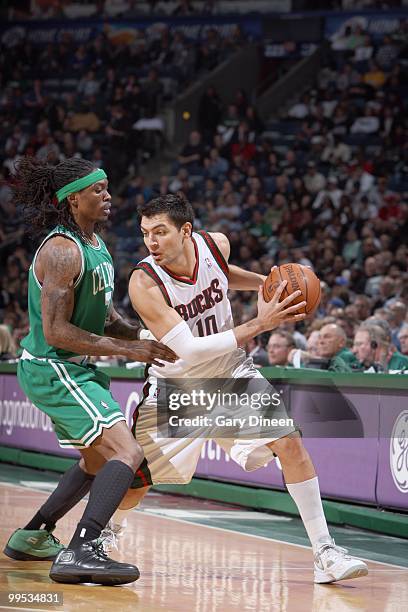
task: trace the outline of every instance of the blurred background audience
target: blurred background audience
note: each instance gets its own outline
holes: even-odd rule
[[[181,149],[176,152],[169,172],[148,179],[138,173],[141,164],[158,153],[163,145],[160,110],[201,76],[207,74],[246,42],[241,32],[222,38],[216,30],[209,28],[204,39],[190,39],[182,31],[172,31],[165,25],[144,30],[131,43],[100,34],[86,44],[74,45],[69,33],[55,45],[37,46],[24,37],[11,45],[2,44],[0,58],[1,74],[0,113],[0,225],[2,272],[0,283],[0,322],[8,328],[16,345],[27,330],[27,273],[34,247],[28,240],[19,222],[19,211],[12,202],[10,185],[18,156],[30,154],[55,164],[69,156],[82,156],[107,169],[114,195],[112,216],[105,233],[116,266],[117,284],[115,300],[123,314],[133,315],[127,296],[127,273],[146,253],[135,213],[137,205],[160,193],[182,191],[191,201],[196,214],[196,229],[226,232],[231,244],[231,262],[264,274],[274,265],[294,261],[311,266],[322,281],[322,300],[315,317],[291,329],[279,331],[248,346],[260,365],[288,365],[293,349],[299,349],[297,363],[320,359],[330,370],[350,372],[381,364],[377,371],[404,370],[407,352],[408,264],[408,175],[406,26],[402,21],[399,32],[378,38],[359,28],[351,29],[332,42],[332,47],[312,85],[276,117],[265,121],[259,118],[251,92],[233,91],[225,104],[215,86],[208,87],[199,104],[198,123]],[[244,322],[255,314],[255,297],[249,292],[230,292],[235,320]],[[389,338],[380,337],[363,323],[373,316],[389,325]],[[194,4],[181,2],[178,14],[189,14]]]

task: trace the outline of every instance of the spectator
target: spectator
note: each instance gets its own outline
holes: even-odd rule
[[[16,346],[9,328],[7,325],[2,324],[0,327],[0,360],[3,361],[10,360],[16,358]]]
[[[322,153],[321,158],[322,162],[328,162],[331,164],[335,165],[339,162],[349,162],[351,158],[351,150],[350,146],[342,141],[338,135],[333,135],[331,141],[325,147]]]
[[[123,171],[123,167],[127,167],[129,152],[129,142],[128,135],[130,131],[131,125],[123,107],[119,104],[113,106],[111,110],[111,114],[107,125],[105,129],[108,140],[110,150],[109,161],[109,169],[114,182],[119,180]]]
[[[408,356],[408,323],[404,323],[401,327],[400,332],[399,330],[398,336],[400,343],[401,349],[401,353],[406,356]]]
[[[395,61],[399,55],[399,51],[398,47],[394,44],[389,36],[385,36],[383,39],[382,45],[380,45],[377,51],[375,58],[377,63],[380,67],[386,71],[390,71],[393,67]]]
[[[354,134],[355,133],[372,134],[378,132],[380,127],[380,122],[373,109],[367,108],[365,110],[364,116],[357,117],[353,123],[350,129],[350,133]]]
[[[290,358],[293,364],[297,367],[313,367],[330,371],[346,373],[352,371],[352,367],[356,367],[358,364],[354,356],[346,347],[347,338],[345,332],[338,324],[331,323],[322,326],[318,332],[317,343],[314,353],[306,351],[298,351],[291,354]]]
[[[146,108],[146,112],[148,117],[153,117],[157,114],[163,93],[163,85],[159,78],[158,70],[152,69],[148,72],[148,76],[146,80],[143,85],[143,93],[145,101]]]
[[[293,335],[288,332],[277,330],[271,334],[267,344],[267,350],[269,365],[274,366],[284,366],[288,365],[288,357],[291,350],[295,348],[295,343],[293,337]]]
[[[386,78],[384,71],[380,67],[377,62],[371,61],[369,65],[369,69],[364,75],[363,79],[365,83],[375,88],[381,88],[385,84]]]
[[[405,323],[408,312],[408,306],[402,300],[397,299],[392,301],[388,300],[389,308],[394,315],[395,319],[395,330],[398,334]]]
[[[252,357],[255,367],[264,367],[269,365],[268,354],[264,347],[262,342],[262,338],[258,336],[259,337],[255,338],[248,343],[246,349],[250,357]]]
[[[307,118],[310,112],[309,107],[310,100],[309,96],[306,94],[302,96],[302,100],[298,102],[288,110],[288,116],[297,119],[302,119]]]
[[[206,170],[207,175],[211,178],[216,178],[220,176],[225,176],[227,173],[229,168],[229,164],[227,160],[220,156],[218,149],[214,148],[210,150],[208,157],[204,159],[204,166]]]
[[[355,70],[351,64],[346,63],[343,68],[336,78],[336,85],[337,89],[341,91],[348,90],[351,86],[355,85],[360,81],[360,77],[359,73]],[[343,108],[339,105],[336,110],[340,110]]]
[[[308,168],[307,173],[304,177],[304,183],[306,188],[308,192],[314,195],[325,188],[326,183],[326,179],[321,173],[317,171],[315,162],[310,161],[307,165]]]
[[[205,151],[205,147],[202,143],[201,134],[197,131],[191,131],[189,138],[189,142],[182,150],[178,158],[179,164],[189,172],[196,174],[202,173],[202,163]]]
[[[86,130],[82,130],[78,132],[76,140],[76,148],[86,157],[92,154],[93,146],[93,140]]]
[[[327,189],[323,189],[318,192],[317,196],[312,205],[314,209],[319,209],[321,206],[325,198],[329,198],[329,199],[335,208],[340,208],[340,200],[343,194],[342,190],[338,189],[338,182],[337,178],[333,176],[329,176],[327,180]]]
[[[318,357],[318,352],[319,334],[320,334],[319,330],[313,330],[309,335],[307,339],[306,350],[308,353],[314,357]]]
[[[394,301],[395,291],[396,293],[396,287],[394,279],[389,276],[382,276],[381,281],[379,285],[377,299],[374,303],[373,307],[374,309],[383,305],[388,305],[388,302]]]
[[[361,62],[365,62],[371,59],[373,55],[374,49],[371,39],[369,35],[365,35],[364,42],[360,46],[356,47],[354,51],[353,62],[357,63],[357,64]],[[377,60],[378,62],[378,57]]]
[[[364,263],[364,271],[367,278],[364,290],[365,294],[371,297],[375,297],[379,294],[380,290],[381,283],[383,278],[382,275],[378,274],[378,270],[375,258],[373,257],[367,257]]]
[[[329,324],[324,326],[320,329],[319,334],[317,350],[318,356],[330,359],[328,370],[339,371],[350,371],[346,366],[352,368],[358,365],[355,355],[346,347],[347,343],[347,336],[343,329],[337,324]]]
[[[215,132],[221,118],[222,106],[220,98],[215,88],[210,86],[202,96],[201,95],[198,111],[198,123],[200,131],[203,135],[203,139],[205,143],[210,144],[212,139],[212,137]]]
[[[383,372],[405,372],[408,368],[408,357],[396,351],[391,343],[391,334],[377,324],[369,323],[365,323],[358,328],[355,334],[353,347],[353,351],[360,362],[366,371]]]
[[[92,69],[79,81],[78,88],[78,93],[79,93],[86,98],[88,98],[99,94],[100,86],[100,81],[96,79],[95,73]]]
[[[227,108],[226,113],[223,115],[219,124],[217,127],[217,132],[221,135],[223,144],[227,144],[231,139],[235,129],[239,126],[240,120],[237,107],[233,104],[230,104]]]

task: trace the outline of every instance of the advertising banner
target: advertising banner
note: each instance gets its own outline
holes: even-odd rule
[[[393,12],[388,10],[380,13],[350,14],[344,13],[326,17],[325,22],[325,37],[334,40],[344,35],[346,28],[350,28],[353,32],[357,27],[361,27],[368,34],[376,39],[381,39],[386,35],[390,35],[397,31],[407,19],[407,13],[399,12]]]
[[[385,507],[408,508],[408,406],[407,397],[402,394],[387,398],[384,408],[380,413],[379,451],[378,466],[377,499],[379,504]]]
[[[0,375],[0,445],[8,446],[63,456],[78,456],[77,450],[64,449],[59,446],[50,418],[44,413],[37,409],[27,398],[18,385],[17,378],[14,374]],[[143,385],[142,381],[133,381],[121,380],[119,381],[112,381],[111,388],[113,396],[119,403],[129,425],[131,424],[133,413],[140,400],[141,392]]]
[[[406,390],[390,389],[377,390],[368,388],[328,387],[304,384],[304,379],[297,384],[292,379],[290,387],[290,413],[296,422],[300,420],[304,444],[312,456],[319,478],[322,494],[327,497],[380,505],[384,507],[408,510],[408,407]],[[0,445],[65,456],[75,456],[75,451],[63,450],[59,447],[49,419],[31,404],[20,389],[15,374],[0,374]],[[196,473],[200,477],[270,488],[284,488],[279,461],[274,460],[266,467],[247,473],[232,460],[211,438],[204,443]],[[112,394],[119,403],[129,424],[142,393],[142,380],[117,379],[112,382]]]
[[[235,16],[218,17],[214,19],[197,18],[181,19],[149,19],[118,21],[99,21],[87,20],[71,22],[67,21],[12,22],[1,24],[0,29],[0,40],[7,47],[11,47],[26,39],[36,45],[44,45],[61,42],[69,38],[72,42],[83,45],[102,33],[114,44],[137,44],[142,32],[149,40],[159,38],[164,28],[168,28],[173,32],[181,31],[189,40],[200,40],[205,38],[209,29],[216,30],[221,37],[228,37],[239,27],[247,38],[251,40],[259,40],[262,36],[262,21],[260,17],[245,17],[237,15]]]

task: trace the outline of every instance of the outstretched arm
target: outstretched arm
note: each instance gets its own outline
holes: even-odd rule
[[[228,283],[229,289],[245,291],[258,291],[260,285],[266,280],[266,276],[246,270],[245,269],[235,265],[229,265],[229,274]],[[210,235],[216,243],[226,261],[228,262],[230,254],[230,246],[228,238],[223,233],[210,233]]]

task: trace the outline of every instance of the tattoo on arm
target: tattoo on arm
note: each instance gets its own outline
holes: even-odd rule
[[[79,252],[76,246],[67,245],[68,240],[60,241],[56,240],[47,246],[47,250],[43,257],[44,267],[44,278],[42,292],[42,314],[44,330],[45,333],[54,331],[62,321],[69,322],[72,316],[74,305],[74,282],[75,278],[80,272],[81,261]]]
[[[125,343],[116,341],[112,338],[97,335],[80,328],[72,324],[71,320],[74,309],[74,285],[81,269],[81,259],[79,251],[72,241],[55,238],[45,245],[42,257],[44,272],[41,301],[42,317],[44,335],[47,343],[58,348],[80,354],[89,355],[105,355],[126,354],[127,349]]]

